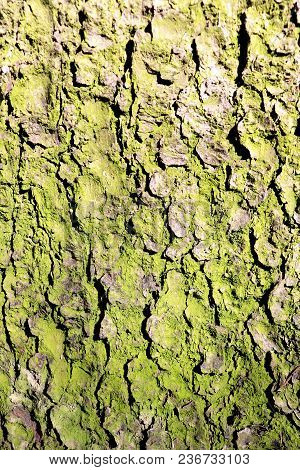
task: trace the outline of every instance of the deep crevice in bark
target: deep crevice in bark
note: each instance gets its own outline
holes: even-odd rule
[[[230,131],[227,136],[228,141],[232,144],[237,154],[241,159],[242,160],[249,160],[251,159],[251,155],[248,149],[241,142],[239,133],[236,124]]]
[[[239,66],[238,64],[236,83],[238,87],[243,86],[244,84],[243,73],[246,68],[248,59],[248,50],[250,39],[246,26],[246,22],[247,18],[245,12],[240,15],[240,27],[238,37],[238,42],[240,50],[239,59]]]

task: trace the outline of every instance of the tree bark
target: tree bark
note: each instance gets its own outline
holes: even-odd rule
[[[294,449],[299,447],[299,311],[299,206],[299,125],[297,110],[298,40],[300,19],[299,2],[287,0],[86,0],[0,0],[1,81],[0,104],[0,216],[1,236],[0,267],[0,440],[2,449]]]

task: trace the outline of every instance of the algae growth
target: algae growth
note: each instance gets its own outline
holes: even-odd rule
[[[299,447],[299,241],[299,134],[297,82],[299,53],[300,6],[295,0],[103,0],[0,0],[1,81],[0,104],[0,280],[0,443],[2,449],[292,449]]]

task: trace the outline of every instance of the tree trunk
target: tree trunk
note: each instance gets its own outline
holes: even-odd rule
[[[297,125],[297,61],[300,14],[299,1],[281,0],[84,0],[0,0],[1,11],[0,220],[1,227],[0,288],[0,440],[2,449],[290,449],[299,447],[300,416],[297,412],[300,374],[299,343],[299,248],[297,200],[300,131]]]

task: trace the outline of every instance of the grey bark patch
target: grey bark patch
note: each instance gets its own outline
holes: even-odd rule
[[[166,143],[161,143],[161,148],[159,152],[159,158],[165,166],[184,166],[187,164],[189,151],[188,147],[181,141],[179,137],[174,137]]]
[[[171,189],[169,186],[169,183],[167,177],[162,173],[157,172],[152,175],[152,176],[150,180],[149,187],[151,192],[156,195],[160,197],[165,197],[170,193]]]
[[[229,223],[230,229],[230,230],[235,231],[239,230],[244,227],[249,223],[250,219],[249,213],[246,210],[239,208],[231,218]]]
[[[213,167],[218,166],[225,162],[229,159],[229,156],[226,149],[219,144],[215,143],[212,139],[204,139],[199,141],[196,147],[196,152],[204,163]]]
[[[189,217],[190,219],[189,213],[186,213],[183,207],[181,207],[175,204],[173,204],[169,207],[168,216],[168,223],[171,229],[175,236],[181,238],[186,236],[188,227],[190,222]]]

